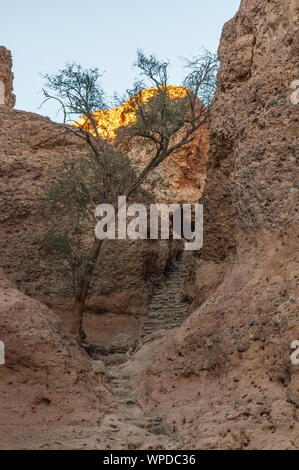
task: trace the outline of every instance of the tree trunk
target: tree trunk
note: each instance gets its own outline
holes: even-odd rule
[[[76,337],[79,342],[86,337],[84,332],[83,325],[83,316],[85,305],[86,300],[90,286],[95,266],[99,255],[103,240],[95,239],[91,248],[86,265],[82,278],[80,287],[76,296],[73,310],[72,327],[72,334],[76,336]]]

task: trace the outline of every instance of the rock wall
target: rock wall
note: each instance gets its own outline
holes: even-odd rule
[[[299,338],[298,307],[295,300],[298,295],[298,259],[297,254],[298,228],[295,224],[298,196],[296,188],[296,158],[298,107],[291,102],[291,82],[298,78],[298,2],[290,0],[243,0],[237,15],[224,26],[219,50],[220,68],[210,127],[211,146],[206,186],[202,200],[204,207],[204,243],[200,257],[193,260],[193,273],[186,288],[198,308],[181,327],[160,337],[155,337],[141,346],[125,372],[133,375],[137,398],[149,411],[164,415],[164,426],[178,438],[178,448],[229,449],[299,449],[299,369],[290,360],[292,341]]]
[[[111,394],[105,387],[106,380],[103,367],[90,359],[66,333],[63,325],[55,315],[44,305],[24,295],[0,272],[0,304],[1,314],[0,337],[5,345],[5,364],[0,366],[0,407],[1,411],[0,436],[0,449],[14,449],[83,448],[88,440],[90,448],[96,448],[100,441],[104,445],[99,427],[105,413],[105,409],[113,406],[113,399]]]
[[[0,108],[0,132],[1,178],[0,191],[2,198],[0,222],[0,265],[11,279],[23,291],[47,302],[49,306],[64,311],[66,306],[71,310],[72,302],[69,290],[61,280],[62,276],[57,276],[57,269],[43,248],[41,241],[45,233],[44,222],[41,217],[40,206],[41,195],[52,182],[63,157],[77,160],[86,156],[88,151],[80,139],[65,134],[63,126],[52,122],[47,118],[31,113],[9,109],[14,103],[14,96],[11,92],[13,79],[11,53],[5,48],[0,46],[0,79],[3,83],[3,100],[6,105]],[[146,311],[147,304],[154,288],[163,277],[164,273],[176,250],[170,242],[125,242],[108,242],[104,248],[93,288],[93,300],[90,305],[91,311],[104,311],[133,314],[138,316]],[[161,203],[168,197],[172,201],[183,201],[193,202],[201,195],[205,179],[205,172],[209,140],[207,128],[205,126],[196,136],[193,142],[164,162],[158,176],[166,182],[168,187],[155,194]],[[131,148],[130,156],[136,167],[146,162],[152,149],[138,139]]]
[[[45,225],[41,215],[40,207],[41,195],[52,182],[62,157],[78,160],[85,157],[88,151],[81,140],[69,135],[65,135],[63,126],[52,122],[47,118],[31,113],[0,107],[0,129],[1,181],[0,185],[1,203],[0,230],[0,265],[5,271],[10,279],[25,293],[46,302],[49,306],[64,315],[65,311],[71,312],[73,302],[70,291],[50,256],[44,249],[42,241],[45,234]],[[98,267],[91,297],[88,302],[88,308],[92,314],[107,312],[122,315],[131,315],[135,318],[133,330],[129,321],[128,331],[123,332],[125,338],[131,337],[133,331],[139,331],[139,317],[147,311],[147,306],[154,289],[159,286],[165,271],[178,250],[177,245],[167,241],[108,241],[103,248],[101,262]],[[175,180],[170,184],[172,193],[180,194],[180,201],[184,190],[191,203],[201,193],[204,182],[208,143],[207,131],[205,130],[193,144],[176,155],[173,163],[166,166],[167,178]],[[123,318],[118,318],[115,327],[115,335],[119,334],[120,324],[123,329]],[[184,177],[186,171],[186,163],[193,160],[193,169]],[[192,181],[191,177],[196,168],[200,175]],[[99,332],[107,321],[103,316],[102,324],[97,324]],[[134,151],[138,155],[138,149],[143,150],[140,141]],[[166,200],[162,194],[160,201]],[[112,340],[108,334],[107,342]]]
[[[101,361],[93,362],[68,334],[68,328],[72,302],[40,243],[45,231],[39,207],[41,193],[53,182],[53,173],[59,167],[62,155],[72,159],[84,158],[87,151],[81,142],[64,133],[61,125],[51,122],[48,118],[2,106],[0,110],[0,153],[1,157],[0,208],[0,265],[8,273],[9,281],[0,270],[0,340],[5,342],[6,364],[0,366],[0,449],[63,449],[160,448],[163,444],[161,437],[142,428],[144,420],[137,425],[128,422],[127,411],[122,409],[111,394],[104,365]],[[131,242],[116,242],[106,243],[86,315],[84,325],[89,341],[104,346],[128,349],[140,334],[140,315],[145,312],[153,289],[159,285],[177,249],[169,241]],[[44,304],[54,308],[55,314]],[[18,285],[19,291],[12,281]]]
[[[12,93],[13,89],[13,80],[14,76],[12,72],[12,60],[10,51],[4,47],[0,45],[0,105],[4,105],[9,107],[13,107],[15,103],[15,95]]]
[[[168,445],[178,449],[299,449],[299,367],[291,362],[291,342],[299,338],[298,308],[296,302],[298,291],[298,229],[296,225],[296,156],[298,109],[291,101],[291,84],[298,72],[298,2],[291,0],[243,0],[236,16],[224,26],[219,51],[221,64],[210,126],[211,146],[206,188],[202,200],[204,204],[204,244],[200,257],[194,257],[192,264],[193,273],[187,284],[187,293],[192,298],[196,309],[180,328],[156,333],[144,339],[132,353],[130,361],[122,365],[122,375],[130,384],[130,399],[135,400],[144,415],[162,417],[161,426],[169,438]],[[58,447],[57,442],[67,442],[70,447],[119,445],[119,435],[123,446],[143,445],[148,436],[130,438],[130,424],[116,424],[121,433],[110,437],[116,427],[108,405],[115,409],[111,396],[103,391],[101,378],[99,392],[104,405],[100,410],[101,426],[94,442],[87,428],[71,431],[73,399],[85,419],[93,421],[88,413],[95,405],[93,368],[68,337],[61,343],[62,328],[49,310],[5,284],[3,298],[4,320],[0,338],[8,342],[9,366],[1,370],[1,402],[8,425],[1,430],[5,447],[42,447],[41,430],[47,431],[46,447]],[[46,271],[41,253],[35,253],[32,234],[38,233],[38,220],[34,209],[35,195],[49,165],[55,168],[61,147],[59,127],[45,118],[4,108],[0,112],[2,160],[2,191],[7,201],[2,211],[1,262],[24,289],[43,292],[52,274]],[[144,288],[143,267],[136,277],[126,280],[135,292]],[[168,263],[167,246],[157,250],[158,264],[154,268],[156,272]],[[20,412],[15,418],[10,388],[17,376],[17,407]],[[119,271],[113,271],[114,280],[123,271],[129,272],[129,260],[122,262],[118,259]],[[66,409],[68,431],[64,432],[56,424]],[[83,150],[70,140],[64,150],[79,155]],[[28,423],[25,442],[19,431],[20,415],[23,423]],[[69,367],[77,377],[65,382]],[[148,266],[152,255],[148,253],[142,266]],[[51,433],[50,416],[55,424],[55,432]],[[56,371],[59,377],[60,391],[55,384]],[[59,359],[50,354],[51,349],[59,352]]]
[[[173,328],[181,324],[187,318],[190,313],[190,306],[183,294],[183,281],[185,272],[183,259],[177,259],[173,264],[164,282],[155,293],[151,300],[148,311],[142,326],[142,337],[154,333],[159,332],[160,330]]]

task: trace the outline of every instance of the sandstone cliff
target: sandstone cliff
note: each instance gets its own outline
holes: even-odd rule
[[[205,185],[206,175],[206,169],[209,147],[209,135],[207,123],[194,132],[194,140],[177,151],[163,162],[160,166],[155,169],[154,175],[158,180],[166,183],[166,185],[158,185],[155,189],[155,199],[160,202],[169,203],[197,203],[202,194]],[[150,155],[154,154],[154,146],[138,137],[130,146],[128,153],[137,168],[143,168],[148,161]],[[179,140],[179,131],[175,138]]]
[[[71,311],[73,302],[69,286],[63,282],[63,277],[58,270],[59,266],[54,264],[51,256],[44,247],[43,242],[46,228],[41,211],[41,197],[54,181],[56,170],[60,167],[62,157],[77,160],[86,156],[88,150],[82,145],[81,140],[64,133],[63,126],[52,122],[47,118],[34,114],[0,107],[1,178],[0,189],[1,198],[0,235],[0,264],[10,279],[25,293],[41,300],[61,312]],[[146,245],[142,241],[133,243],[129,240],[121,242],[108,241],[104,247],[89,304],[91,312],[108,312],[133,315],[133,331],[131,321],[128,329],[132,331],[135,338],[138,331],[140,316],[145,313],[148,300],[156,283],[162,278],[166,265],[173,255],[171,245],[164,241],[159,241]],[[117,322],[116,333],[123,333],[123,321],[121,317]]]
[[[13,107],[15,103],[15,95],[12,93],[13,89],[13,83],[12,62],[11,53],[4,47],[0,45],[0,105],[4,105],[9,107]]]
[[[47,448],[55,446],[62,448],[82,447],[83,443],[83,435],[88,434],[96,447],[96,442],[100,437],[97,433],[99,422],[103,419],[105,407],[110,406],[113,401],[111,394],[104,386],[106,381],[103,370],[100,365],[90,360],[86,353],[79,350],[77,344],[68,337],[61,322],[46,306],[26,296],[17,290],[13,284],[7,280],[1,270],[0,291],[0,302],[1,314],[0,337],[5,344],[5,364],[0,367],[1,418],[0,427],[0,435],[1,449]]]
[[[72,159],[84,158],[87,150],[82,143],[63,131],[63,126],[52,122],[48,118],[2,106],[0,110],[1,206],[0,262],[10,280],[1,272],[0,307],[1,313],[0,340],[5,342],[6,362],[0,369],[1,420],[0,427],[0,445],[1,449],[94,448],[160,448],[165,440],[145,429],[143,423],[138,426],[128,423],[126,413],[119,405],[111,393],[103,363],[91,360],[85,352],[79,348],[68,335],[68,324],[72,304],[40,242],[44,233],[44,225],[39,208],[41,193],[52,183],[63,156]],[[158,285],[176,251],[168,241],[154,242],[148,245],[129,241],[106,243],[86,316],[85,327],[90,341],[105,346],[117,345],[127,349],[140,335],[140,316],[145,313],[153,288]],[[179,171],[172,169],[178,189],[187,184],[195,194],[201,195],[198,179],[204,180],[207,143],[201,155],[200,142],[187,149],[186,157],[194,162],[194,168],[200,168],[199,177],[192,182],[184,164],[184,154],[177,154]],[[44,303],[51,306],[60,316],[54,314]],[[115,429],[121,431],[115,436]],[[18,285],[20,292],[11,281]]]
[[[298,291],[298,259],[295,254],[299,231],[295,225],[297,196],[295,176],[296,172],[295,150],[297,141],[298,108],[290,102],[290,84],[297,76],[298,26],[298,3],[294,1],[243,0],[236,16],[224,26],[219,50],[220,68],[210,127],[211,147],[206,187],[202,201],[204,205],[204,243],[201,258],[193,261],[193,275],[186,287],[198,308],[180,328],[143,345],[124,372],[134,374],[137,396],[148,409],[164,415],[169,430],[177,436],[179,448],[263,449],[272,448],[299,448],[299,370],[290,360],[291,342],[299,337],[297,298]]]
[[[164,440],[143,428],[127,422],[126,414],[116,401],[107,379],[107,372],[102,362],[92,360],[67,333],[63,324],[45,305],[23,294],[0,272],[0,305],[1,313],[0,338],[5,344],[5,364],[0,366],[0,406],[1,410],[0,429],[0,449],[5,450],[40,449],[118,449],[137,448],[150,449],[161,448]]]

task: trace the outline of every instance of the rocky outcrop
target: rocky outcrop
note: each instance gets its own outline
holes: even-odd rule
[[[12,93],[13,89],[13,80],[14,76],[12,72],[12,60],[10,51],[4,47],[0,45],[0,105],[4,105],[9,107],[13,107],[15,103],[15,95]]]
[[[295,158],[297,108],[290,99],[292,81],[297,79],[298,3],[292,0],[243,0],[236,16],[224,26],[219,52],[221,63],[210,125],[211,146],[206,188],[202,199],[204,206],[204,244],[200,256],[193,257],[192,275],[187,282],[187,293],[196,309],[179,328],[156,331],[130,349],[128,362],[111,368],[111,384],[107,385],[101,373],[102,362],[96,372],[82,351],[77,350],[54,316],[47,308],[19,293],[8,283],[3,294],[4,327],[0,330],[0,336],[8,345],[8,365],[0,369],[4,376],[0,383],[6,427],[2,426],[3,446],[20,448],[65,447],[135,448],[218,449],[299,449],[299,366],[291,362],[291,343],[299,337],[298,309],[296,303],[298,291],[298,266],[297,249]],[[8,203],[3,209],[2,261],[24,289],[43,289],[51,274],[45,272],[41,255],[30,265],[29,251],[23,263],[15,264],[11,246],[17,246],[18,261],[28,246],[31,256],[35,256],[31,239],[38,220],[35,214],[33,190],[38,188],[48,164],[56,167],[55,155],[59,156],[59,128],[48,120],[26,113],[17,114],[6,108],[0,114],[3,125],[14,129],[9,136],[1,135],[4,163],[2,189]],[[116,283],[121,271],[134,292],[146,290],[146,281],[169,266],[169,244],[141,255],[133,244],[134,277],[129,279],[130,257],[116,256],[119,265],[113,273],[115,290],[122,291]],[[20,414],[14,415],[14,401],[8,391],[15,379],[19,392],[15,398]],[[83,151],[69,141],[65,147],[70,154]],[[81,435],[76,424],[82,416],[92,423],[91,427],[80,423]],[[25,437],[20,435],[20,415],[23,423],[28,423]],[[92,416],[88,414],[100,398],[99,412]],[[91,438],[94,416],[101,423]],[[78,419],[72,420],[73,399],[78,411]],[[154,251],[159,262],[150,273]],[[158,292],[159,307],[164,308],[163,292]],[[102,390],[105,384],[118,399],[117,404],[108,391]],[[109,281],[105,272],[102,278],[109,294]],[[65,409],[68,417],[61,418],[62,428],[56,425]],[[99,324],[89,322],[90,330],[96,331]],[[99,378],[100,388],[96,389],[94,373]],[[22,140],[13,133],[23,129]],[[127,302],[121,294],[118,304]],[[130,322],[127,330],[138,327]],[[168,296],[174,296],[172,285]],[[120,340],[126,345],[128,336]],[[112,318],[105,317],[107,326]],[[159,327],[165,326],[159,317]],[[159,286],[160,276],[155,281]]]
[[[297,31],[297,21],[299,12],[296,2],[265,2],[258,7],[255,1],[243,1],[235,18],[224,26],[219,51],[220,66],[217,91],[213,104],[210,130],[211,138],[211,146],[209,166],[209,181],[202,202],[205,208],[205,222],[204,226],[205,240],[202,252],[202,262],[199,268],[200,273],[204,262],[209,270],[215,271],[211,277],[213,283],[219,283],[223,277],[223,270],[218,263],[225,264],[235,257],[238,242],[245,236],[243,243],[252,232],[254,240],[258,231],[276,232],[279,238],[292,231],[295,223],[298,197],[294,172],[297,161],[296,148],[298,142],[295,130],[297,123],[297,106],[291,102],[291,85],[296,77],[298,60],[295,54],[298,48]],[[217,266],[211,269],[215,261]]]
[[[65,275],[57,275],[59,269],[43,245],[43,238],[47,229],[41,212],[41,197],[53,182],[63,159],[73,159],[77,161],[87,156],[88,150],[79,138],[65,131],[64,126],[52,122],[47,118],[35,114],[10,109],[14,103],[12,89],[11,54],[6,48],[0,47],[0,75],[5,87],[4,99],[6,106],[0,106],[0,134],[1,176],[0,191],[1,195],[0,238],[0,265],[11,279],[23,291],[47,302],[49,306],[63,312],[72,308],[71,292],[63,280]],[[163,277],[165,269],[173,257],[175,250],[172,244],[164,241],[144,242],[119,241],[106,243],[102,251],[101,262],[93,285],[92,300],[89,304],[91,312],[108,312],[133,315],[137,318],[146,311],[148,302],[155,287]],[[194,140],[166,161],[154,176],[167,183],[168,187],[155,194],[160,202],[166,202],[166,194],[172,202],[179,201],[194,202],[201,195],[205,179],[205,171],[209,141],[207,127],[196,133]],[[146,162],[152,149],[139,139],[130,147],[130,157],[137,168]],[[106,112],[114,115],[118,108]]]
[[[53,308],[57,306],[59,310],[72,309],[71,294],[51,256],[45,249],[43,244],[46,228],[41,209],[41,197],[54,181],[57,168],[61,168],[61,157],[77,160],[87,156],[87,150],[80,140],[64,132],[63,126],[52,122],[47,118],[35,114],[13,110],[7,107],[0,107],[1,180],[0,187],[1,198],[0,235],[0,264],[12,281],[25,293],[45,301]],[[93,299],[91,309],[133,314],[143,313],[151,291],[152,281],[157,282],[163,274],[164,269],[171,251],[164,242],[150,243],[148,247],[142,242],[131,243],[126,241],[118,243],[111,241],[103,249],[101,265],[98,270],[96,282],[93,287]],[[135,285],[139,285],[139,293],[136,292]],[[152,261],[151,268],[148,264],[149,257]]]
[[[208,127],[205,123],[193,133],[191,142],[176,151],[153,171],[152,176],[144,186],[149,188],[150,192],[154,192],[157,201],[173,203],[178,202],[196,202],[201,195],[205,183],[206,165],[209,147],[209,136]],[[139,99],[144,104],[158,93],[156,88],[146,88],[137,96],[130,98],[119,106],[111,109],[94,111],[93,115],[99,135],[128,154],[136,169],[140,172],[146,166],[156,151],[155,143],[148,139],[137,137],[128,140],[126,135],[125,128],[135,123]],[[184,98],[188,94],[183,86],[167,85],[167,94],[172,99]],[[173,137],[171,146],[179,143],[185,132],[185,128],[178,131]],[[86,126],[86,118],[82,117],[73,125]],[[92,128],[87,125],[90,131],[94,133]],[[160,184],[151,184],[153,180]]]
[[[6,449],[159,448],[168,446],[168,435],[160,435],[159,426],[160,418],[146,415],[137,403],[133,408],[128,395],[125,406],[112,397],[118,371],[112,373],[110,386],[107,380],[104,362],[93,360],[73,341],[68,332],[72,302],[41,243],[44,232],[44,224],[40,210],[40,198],[45,188],[49,187],[60,164],[62,155],[75,160],[84,157],[87,151],[82,143],[64,132],[63,126],[52,122],[48,118],[2,106],[0,110],[1,198],[0,264],[8,274],[9,282],[1,271],[0,290],[0,340],[5,342],[6,364],[0,366],[0,392],[1,398],[0,447]],[[100,345],[103,350],[117,349],[126,352],[140,335],[141,315],[145,313],[153,289],[159,285],[176,251],[170,241],[149,241],[150,243],[126,241],[107,243],[103,250],[101,261],[85,317],[85,327],[89,341]],[[11,281],[15,282],[21,290],[20,292]],[[45,303],[56,311],[51,311]]]
[[[44,305],[28,297],[16,289],[1,271],[0,286],[0,308],[1,312],[0,339],[5,343],[5,364],[0,366],[0,402],[1,411],[0,434],[1,449],[13,449],[82,448],[86,443],[87,435],[90,448],[94,448],[102,437],[98,425],[102,421],[106,409],[114,405],[111,393],[105,387],[106,381],[103,366],[91,360],[66,333],[60,320]]]
[[[294,1],[243,0],[236,16],[224,26],[219,51],[221,64],[210,126],[211,146],[206,188],[202,200],[204,207],[204,243],[200,257],[193,260],[193,275],[189,280],[189,292],[198,308],[181,327],[145,343],[126,367],[126,373],[131,374],[137,397],[149,411],[164,416],[163,423],[168,432],[173,431],[178,437],[178,448],[229,449],[299,449],[299,369],[290,360],[292,341],[299,338],[297,298],[298,294],[296,204],[298,198],[295,179],[298,109],[290,100],[292,81],[297,78],[298,18],[298,3]]]

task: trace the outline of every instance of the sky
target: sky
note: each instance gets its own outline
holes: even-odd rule
[[[105,72],[102,81],[105,90],[109,96],[115,92],[122,94],[132,86],[136,73],[132,66],[136,56],[136,52],[139,47],[147,54],[154,53],[159,59],[170,60],[170,84],[181,84],[184,72],[182,57],[190,58],[199,54],[203,47],[214,53],[218,47],[223,24],[236,14],[241,0],[75,0],[0,0],[0,44],[11,50],[13,56],[14,90],[16,97],[16,108],[45,115],[56,121],[60,120],[56,104],[47,104],[39,109],[42,99],[42,89],[44,81],[40,74],[54,73],[66,63],[74,61],[85,67],[98,67],[101,72]]]

